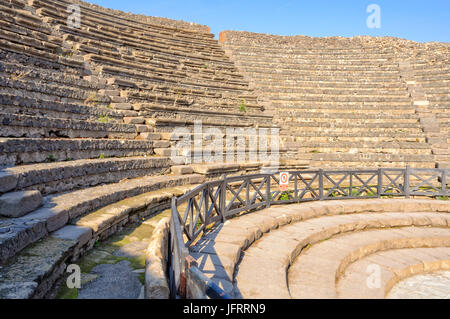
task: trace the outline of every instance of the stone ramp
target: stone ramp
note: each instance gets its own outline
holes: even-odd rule
[[[428,227],[434,227],[448,235],[449,218],[447,214],[450,208],[447,201],[429,200],[375,199],[377,200],[357,200],[307,203],[284,206],[275,206],[264,210],[234,218],[207,234],[191,249],[191,253],[205,274],[235,298],[291,298],[288,273],[289,268],[292,264],[296,265],[296,260],[302,256],[302,250],[308,251],[323,241],[327,243],[331,239],[360,234],[371,231],[395,230],[397,227],[423,230],[426,238],[435,236]],[[327,264],[326,258],[322,263]]]

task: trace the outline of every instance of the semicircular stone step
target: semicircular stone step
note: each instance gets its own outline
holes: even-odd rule
[[[290,268],[288,274],[289,290],[292,297],[296,299],[323,299],[338,298],[336,283],[349,265],[363,258],[376,253],[393,249],[437,247],[450,247],[450,229],[433,227],[404,227],[396,229],[373,230],[348,234],[319,243],[302,252]]]
[[[391,290],[398,282],[415,275],[441,270],[450,270],[450,247],[440,247],[436,248],[417,248],[397,249],[375,253],[359,260],[351,264],[337,282],[337,295],[339,298],[352,299],[381,299],[386,298]]]
[[[446,213],[450,212],[450,204],[446,201],[412,199],[414,200],[394,199],[371,199],[369,200],[323,201],[279,206],[275,206],[228,220],[223,224],[215,228],[202,237],[195,246],[191,247],[190,255],[196,259],[200,269],[204,272],[206,276],[223,288],[231,295],[237,298],[242,298],[239,289],[233,289],[233,281],[236,267],[242,252],[249,248],[258,239],[273,235],[280,230],[286,229],[287,225],[316,218],[328,216],[352,215],[360,213],[411,212],[439,212]],[[447,227],[446,214],[433,215],[433,219],[421,217],[416,213],[415,223],[419,225],[437,225],[441,227]],[[412,219],[397,213],[386,218],[392,219],[391,223],[402,225],[411,226]],[[268,272],[264,278],[264,282],[268,285],[266,278],[276,275],[272,270],[276,267],[264,267],[269,265],[268,260],[256,263],[260,274],[267,268]],[[296,248],[297,242],[289,246],[286,238],[282,238],[285,244],[289,248],[281,259],[286,263],[294,256],[292,246]],[[333,231],[339,230],[338,224],[355,224],[351,227],[347,226],[349,232],[352,227],[365,228],[362,223],[341,219],[339,223],[331,227]],[[381,227],[381,222],[369,221],[370,227]],[[284,286],[286,287],[286,266],[283,272],[278,276],[284,278]],[[273,298],[282,298],[280,294],[275,292],[275,287],[270,287],[274,292]],[[250,261],[250,257],[247,250],[244,254],[244,260]],[[398,216],[403,216],[403,220],[398,221]],[[259,293],[255,293],[254,298],[258,298]],[[324,232],[321,236],[326,236],[328,232]],[[373,216],[382,216],[377,213]],[[316,235],[316,239],[321,237]]]
[[[236,288],[244,298],[283,298],[290,297],[286,280],[286,271],[303,249],[315,244],[333,237],[351,232],[357,232],[369,229],[378,229],[394,227],[417,226],[424,226],[447,227],[450,223],[450,215],[435,213],[361,213],[319,217],[296,223],[280,228],[265,235],[246,250],[237,271],[236,280]],[[258,283],[265,278],[271,289],[262,288]],[[254,267],[260,265],[257,272],[253,271]]]

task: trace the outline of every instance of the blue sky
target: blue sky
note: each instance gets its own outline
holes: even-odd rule
[[[333,36],[351,37],[357,35],[386,36],[392,36],[404,38],[421,42],[434,41],[450,42],[450,0],[358,0],[280,0],[276,1],[272,0],[163,0],[87,0],[102,6],[124,11],[200,23],[211,27],[211,32],[217,35],[224,30],[235,30],[277,34],[282,35]],[[381,29],[369,29],[365,23],[370,14],[365,11],[370,4],[378,4],[381,9]]]

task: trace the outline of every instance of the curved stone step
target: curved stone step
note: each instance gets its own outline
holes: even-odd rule
[[[6,168],[0,171],[0,193],[23,190],[38,190],[45,195],[56,193],[66,192],[74,189],[94,186],[107,183],[118,182],[126,178],[134,178],[146,175],[158,175],[166,173],[170,169],[171,163],[170,158],[158,157],[128,157],[130,158],[85,159],[72,161],[49,163],[44,163]]]
[[[336,287],[336,282],[350,264],[362,258],[378,252],[393,249],[437,247],[450,247],[450,229],[417,227],[404,227],[399,229],[373,230],[350,234],[319,243],[304,252],[298,257],[290,268],[288,277],[291,296],[296,299],[325,298],[337,298]]]
[[[30,138],[55,137],[82,138],[112,138],[133,139],[137,137],[136,125],[131,124],[111,123],[107,123],[108,118],[100,117],[95,122],[89,121],[49,118],[51,117],[34,116],[0,113],[0,136],[5,137],[15,137],[19,138],[23,137]]]
[[[351,264],[340,278],[336,285],[337,289],[337,297],[345,299],[383,299],[387,297],[391,289],[399,282],[409,277],[424,273],[440,270],[450,270],[450,247],[441,247],[439,248],[418,248],[396,249],[375,253],[359,260]],[[381,275],[372,282],[369,281],[370,271],[376,271],[376,275]]]
[[[122,122],[123,116],[115,110],[102,107],[92,107],[80,104],[57,102],[45,100],[19,96],[11,94],[0,94],[0,103],[2,106],[2,112],[12,114],[25,114],[35,116],[65,119],[80,120],[90,120],[90,121],[102,119],[109,120],[114,123]]]
[[[91,159],[99,158],[118,157],[150,156],[154,154],[153,149],[157,141],[153,141],[154,137],[159,139],[161,137],[156,135],[151,137],[153,139],[141,140],[98,139],[74,139],[62,138],[58,139],[40,138],[33,139],[11,138],[0,138],[0,162],[2,166],[49,162],[56,162],[68,160]]]
[[[341,215],[316,218],[302,222],[283,227],[264,236],[247,249],[237,270],[236,281],[236,288],[244,298],[273,298],[278,296],[267,291],[284,291],[284,295],[288,295],[286,281],[272,280],[267,282],[269,286],[274,286],[275,290],[265,288],[257,294],[255,283],[260,282],[262,278],[267,277],[286,278],[287,270],[301,251],[309,246],[339,235],[371,229],[411,226],[437,226],[446,227],[450,221],[450,216],[431,213],[384,213],[366,214]],[[264,264],[259,272],[252,272],[253,265],[257,262]]]
[[[72,221],[72,225],[67,225],[52,233],[40,241],[27,247],[12,260],[0,267],[0,299],[7,299],[45,298],[52,290],[56,282],[63,274],[68,264],[76,262],[81,256],[94,247],[96,242],[107,238],[118,231],[127,224],[136,222],[163,210],[169,205],[172,197],[181,195],[197,185],[187,185],[173,188],[165,188],[133,197],[111,204],[80,219]]]
[[[49,233],[56,231],[68,223],[95,210],[115,202],[144,193],[163,188],[172,187],[187,184],[197,184],[203,182],[203,176],[194,174],[179,176],[151,176],[122,181],[118,183],[98,186],[52,196],[46,197],[43,207],[20,218],[0,218],[0,263],[4,262],[29,245],[44,237]]]
[[[262,236],[263,234],[288,224],[319,217],[328,215],[351,214],[373,212],[431,212],[450,212],[450,205],[445,201],[422,200],[382,199],[374,199],[372,200],[359,200],[316,202],[273,207],[229,220],[224,224],[213,230],[200,240],[198,244],[191,249],[191,254],[197,261],[202,271],[230,293],[234,295],[233,282],[235,267],[239,259],[240,254]],[[217,247],[216,242],[221,244]]]

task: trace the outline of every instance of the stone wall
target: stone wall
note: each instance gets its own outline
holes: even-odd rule
[[[407,49],[414,48],[423,48],[430,52],[435,51],[441,51],[443,54],[446,50],[450,50],[450,43],[433,42],[421,43],[410,40],[388,36],[384,37],[360,36],[356,36],[351,38],[347,37],[313,37],[300,35],[292,36],[285,36],[251,32],[226,30],[220,33],[219,41],[222,43],[245,43],[249,45],[266,45],[268,42],[274,45],[302,47],[309,47],[312,45],[322,45],[328,47],[348,45],[350,47],[364,46],[369,47],[378,47],[382,48],[395,47]]]

